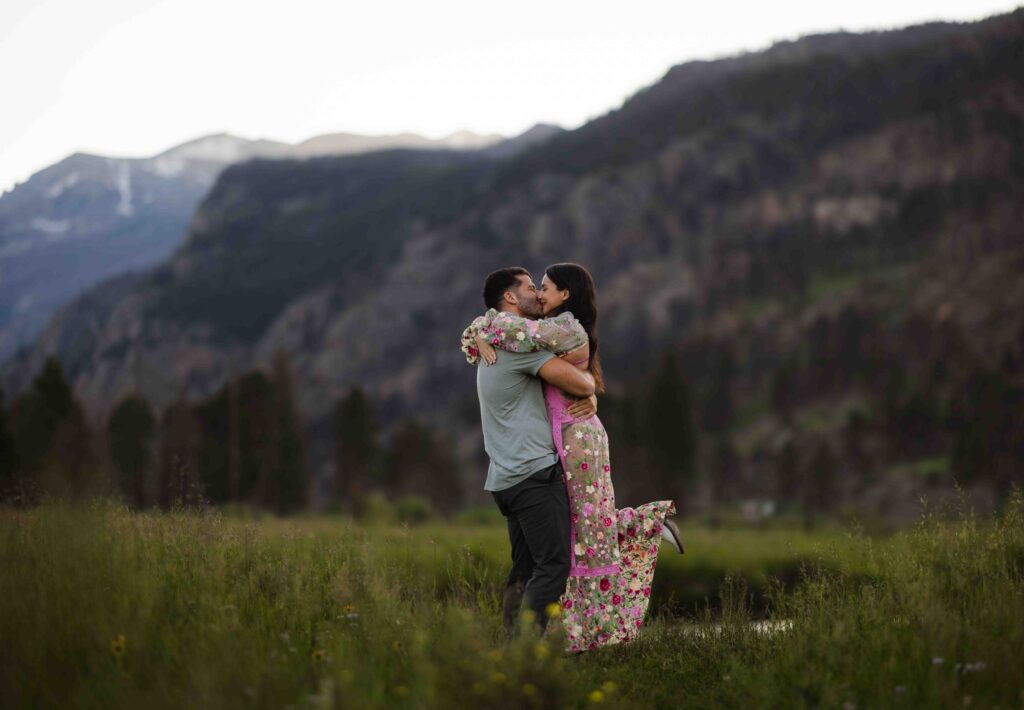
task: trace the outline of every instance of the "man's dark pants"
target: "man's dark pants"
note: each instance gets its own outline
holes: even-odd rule
[[[535,613],[535,617],[542,630],[547,625],[546,607],[556,601],[564,591],[570,565],[569,507],[563,477],[563,469],[559,461],[507,489],[491,492],[500,510],[507,520],[513,563],[508,577],[504,603],[505,624],[508,629],[518,609],[519,593],[523,594],[525,605]]]

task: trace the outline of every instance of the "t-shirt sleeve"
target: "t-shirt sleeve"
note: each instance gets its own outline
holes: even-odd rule
[[[548,361],[557,356],[553,353],[548,351],[541,350],[533,353],[525,353],[513,354],[517,359],[517,370],[524,373],[532,376],[536,376],[543,365]]]

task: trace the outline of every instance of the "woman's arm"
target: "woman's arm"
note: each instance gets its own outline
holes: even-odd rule
[[[474,365],[479,362],[481,355],[481,349],[477,342],[477,338],[482,335],[493,319],[499,312],[495,309],[489,309],[485,314],[474,319],[471,323],[463,332],[461,338],[461,348],[466,357],[468,363]]]
[[[571,352],[589,343],[589,338],[579,321],[570,313],[566,312],[552,318],[533,320],[505,312],[496,315],[482,333],[489,337],[490,344],[497,348],[512,352],[534,352],[538,350],[545,350],[557,353]]]

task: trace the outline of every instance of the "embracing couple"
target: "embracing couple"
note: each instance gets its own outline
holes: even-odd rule
[[[657,501],[634,508],[615,508],[607,432],[596,414],[596,393],[604,392],[598,356],[596,292],[591,274],[579,264],[565,263],[546,268],[539,293],[529,272],[519,266],[497,270],[487,277],[482,294],[488,310],[462,332],[462,349],[470,363],[477,365],[477,386],[485,448],[490,460],[485,486],[507,520],[513,561],[504,596],[504,623],[510,630],[521,606],[531,611],[542,632],[552,630],[551,617],[560,616],[567,651],[579,652],[634,639],[646,615],[660,541],[665,538],[679,554],[684,551],[677,526],[667,517],[676,511],[672,500]]]

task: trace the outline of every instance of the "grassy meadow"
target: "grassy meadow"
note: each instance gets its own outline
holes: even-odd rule
[[[681,557],[662,547],[650,618],[637,642],[568,658],[557,643],[523,635],[505,642],[500,623],[500,596],[509,546],[503,526],[482,520],[418,525],[360,525],[340,518],[247,519],[219,512],[134,513],[112,502],[48,503],[29,511],[0,511],[0,688],[3,707],[295,707],[714,707],[1022,707],[1024,698],[1024,499],[1018,492],[998,519],[978,519],[963,511],[953,519],[925,514],[914,529],[883,538],[838,529],[810,534],[793,529],[683,527],[688,553]],[[789,627],[766,634],[753,621],[792,621]]]

